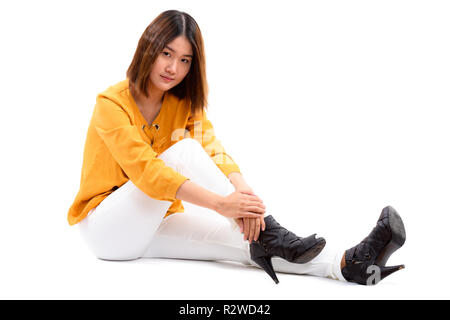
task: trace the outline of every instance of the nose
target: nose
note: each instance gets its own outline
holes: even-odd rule
[[[177,74],[176,73],[177,68],[177,64],[176,61],[174,61],[170,62],[166,67],[166,70],[165,71],[170,74],[173,75]]]

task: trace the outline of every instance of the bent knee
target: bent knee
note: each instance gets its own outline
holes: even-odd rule
[[[196,150],[200,151],[200,150],[204,151],[202,145],[196,139],[190,138],[185,138],[177,142],[165,151],[165,153],[169,153],[174,152],[174,153],[181,152],[188,150],[192,152],[192,150]]]
[[[184,138],[176,143],[174,146],[177,145],[180,147],[194,148],[198,148],[199,147],[203,149],[203,148],[200,142],[197,140],[193,138]]]
[[[173,145],[160,154],[158,158],[162,159],[167,165],[173,168],[178,168],[188,162],[192,160],[194,154],[203,154],[203,153],[207,156],[206,152],[198,141],[192,138],[184,138]]]

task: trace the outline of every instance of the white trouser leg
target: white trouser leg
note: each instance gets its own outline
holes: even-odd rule
[[[158,228],[166,212],[172,203],[168,201],[160,201],[150,198],[130,181],[128,181],[102,201],[97,207],[90,211],[87,217],[79,223],[80,234],[96,257],[101,259],[112,260],[129,260],[141,257],[149,245],[152,236]]]
[[[211,210],[185,203],[185,212],[173,214],[164,219],[163,218],[171,202],[151,199],[129,181],[109,196],[86,218],[80,222],[80,231],[98,258],[118,260],[133,259],[140,257],[157,257],[202,260],[224,260],[256,265],[250,258],[248,245],[233,220],[226,218]],[[193,139],[183,139],[167,150],[159,156],[165,163],[190,179],[195,183],[211,191],[224,196],[233,192],[234,188],[197,141]],[[345,281],[340,272],[340,260],[344,251],[331,250],[327,244],[320,255],[307,264],[292,264],[280,258],[272,258],[275,271],[299,274],[306,274],[337,279]]]
[[[153,238],[151,243],[143,257],[179,258],[181,259],[234,261],[259,267],[250,258],[248,241],[243,241],[243,237],[233,219],[228,219],[211,210],[188,204],[184,204],[186,212],[173,214],[164,219]],[[180,150],[189,152],[189,157],[178,155],[180,160],[189,158],[190,161],[178,161],[172,158],[174,152],[160,155],[168,166],[173,166],[177,170],[187,176],[194,182],[207,189],[224,196],[234,192],[234,187],[204,151],[199,143],[193,139],[189,139],[191,145],[187,148]],[[340,262],[344,251],[332,249],[328,244],[317,257],[308,263],[304,264],[295,264],[278,257],[273,258],[272,261],[275,271],[296,274],[306,274],[337,279],[345,281],[340,270]]]
[[[133,184],[130,180],[108,196],[79,223],[80,233],[93,253],[99,258],[109,260],[129,260],[138,258],[144,255],[156,231],[172,202],[162,201],[151,198]],[[213,192],[223,195],[230,194],[233,190],[232,185],[206,153],[197,141],[188,138],[180,141],[158,156],[168,165],[189,178],[194,182]],[[215,216],[224,218],[216,213]],[[233,225],[234,221],[228,221]]]
[[[194,209],[180,213],[172,214],[163,220],[144,256],[148,258],[154,257],[163,258],[171,258],[201,260],[215,260],[232,261],[255,266],[259,268],[250,258],[248,242],[243,240],[243,236],[238,229],[233,228],[225,219],[215,219],[213,211],[211,214],[199,213]],[[293,274],[305,274],[345,281],[340,270],[340,262],[344,251],[333,249],[327,244],[320,254],[308,263],[302,264],[291,263],[279,257],[272,257],[272,263],[275,271]]]

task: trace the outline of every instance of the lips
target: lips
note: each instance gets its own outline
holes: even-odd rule
[[[161,75],[162,78],[167,81],[171,81],[175,79],[173,78],[172,78]]]

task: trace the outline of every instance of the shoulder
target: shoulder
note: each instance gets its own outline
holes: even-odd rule
[[[123,123],[121,122],[132,123],[135,121],[135,114],[133,100],[128,87],[128,80],[126,79],[108,87],[97,95],[96,102],[94,110],[93,121],[98,124],[105,123],[111,124],[112,123]]]
[[[115,84],[108,87],[97,95],[97,98],[105,98],[116,102],[121,104],[129,102],[129,96],[130,98],[129,92],[128,79],[119,82]]]
[[[105,112],[114,110],[121,110],[126,113],[130,118],[134,118],[133,114],[135,113],[135,103],[129,89],[129,83],[128,79],[126,79],[108,87],[97,95],[96,102],[97,108]]]

